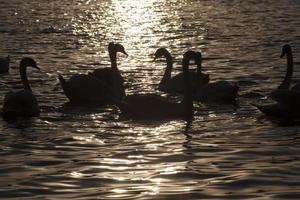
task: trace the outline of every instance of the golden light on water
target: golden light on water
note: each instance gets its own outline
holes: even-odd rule
[[[127,45],[134,47],[142,51],[145,47],[158,42],[158,38],[152,35],[154,28],[159,24],[160,20],[160,16],[155,12],[154,8],[155,4],[158,0],[148,0],[144,1],[140,0],[127,0],[123,1],[115,0],[112,2],[114,9],[115,18],[120,29],[123,32],[124,38],[122,42]],[[147,40],[147,42],[143,41]]]

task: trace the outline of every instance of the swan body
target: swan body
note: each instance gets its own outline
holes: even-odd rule
[[[0,73],[7,73],[9,71],[10,57],[10,56],[5,57],[7,58],[0,58]]]
[[[39,69],[37,66],[35,61],[31,58],[23,58],[21,62],[20,63],[20,71],[21,79],[23,84],[24,90],[19,91],[15,92],[10,92],[5,95],[4,102],[2,110],[2,115],[4,119],[9,120],[14,120],[18,117],[32,117],[39,116],[40,111],[39,108],[38,103],[31,89],[27,78],[26,69],[28,67],[32,67],[38,69]]]
[[[111,104],[114,100],[116,97],[115,93],[112,87],[105,82],[100,80],[93,76],[89,75],[81,74],[77,74],[79,75],[74,75],[68,80],[64,80],[63,76],[59,75],[59,80],[65,94],[72,104],[91,104],[102,105]]]
[[[189,73],[188,67],[190,59],[195,59],[195,52],[191,51],[187,51],[184,55],[182,63],[183,72],[185,79],[184,78],[185,89],[185,93],[182,102],[178,103],[171,102],[166,98],[153,94],[138,94],[126,96],[123,101],[118,104],[118,106],[121,110],[122,114],[129,118],[134,119],[141,119],[145,120],[152,119],[152,120],[167,119],[183,118],[184,119],[189,120],[193,118],[193,106],[191,90],[190,86]]]
[[[110,42],[108,46],[108,49],[111,63],[111,67],[107,68],[103,68],[97,69],[92,72],[89,73],[89,75],[93,76],[103,81],[112,87],[115,91],[118,98],[121,99],[125,96],[125,90],[123,85],[124,81],[123,77],[122,77],[118,68],[117,65],[116,56],[117,58],[117,52],[120,52],[128,56],[124,48],[121,44]]]
[[[260,111],[269,116],[281,117],[286,118],[299,118],[300,116],[300,85],[298,84],[291,88],[291,90],[289,89],[293,71],[293,59],[291,46],[287,44],[282,47],[282,52],[280,57],[283,58],[286,54],[287,60],[287,69],[285,77],[283,81],[278,88],[272,92],[271,91],[270,98],[273,99],[276,103],[269,104],[265,105],[260,105],[254,104]]]
[[[124,115],[125,112],[126,117],[133,119],[150,119],[154,120],[175,118],[179,118],[183,117],[184,109],[183,107],[178,105],[178,103],[170,102],[165,98],[155,94],[133,94],[135,95],[130,95],[125,97],[121,104],[119,104],[119,107]]]
[[[209,83],[201,87],[196,93],[194,97],[195,100],[203,102],[214,103],[231,103],[235,102],[239,87],[235,84],[227,81],[219,81],[217,82]]]
[[[274,91],[270,94],[270,98],[272,98],[276,103],[261,105],[254,104],[258,109],[266,115],[268,116],[272,116],[282,118],[300,118],[300,91],[293,90],[289,90],[279,89]]]
[[[195,100],[207,103],[218,103],[225,104],[230,103],[235,103],[239,88],[237,84],[227,81],[216,81],[218,82],[208,83],[197,89],[194,96],[194,100]],[[201,62],[198,64],[201,64],[202,57],[201,54],[197,54],[198,58],[197,60],[196,58],[196,62]]]
[[[171,78],[171,74],[173,67],[173,59],[169,51],[165,48],[160,48],[155,52],[155,56],[154,60],[158,59],[158,58],[162,57],[166,58],[167,66],[164,73],[163,77],[160,82],[159,85],[158,89],[163,92],[172,93],[183,94],[185,89],[184,79],[184,75],[183,72],[179,73],[172,77]],[[201,72],[201,64],[200,62],[198,66],[197,64],[197,71],[193,71],[189,70],[190,83],[191,87],[192,93],[198,88],[208,83],[209,81],[209,75],[205,74]]]

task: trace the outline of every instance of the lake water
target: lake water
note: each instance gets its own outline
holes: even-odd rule
[[[300,199],[300,127],[279,123],[266,117],[249,104],[255,102],[265,102],[265,97],[282,81],[286,68],[286,60],[279,58],[282,45],[288,43],[292,45],[295,63],[294,81],[300,78],[299,60],[300,50],[300,2],[296,0],[194,0],[59,0],[46,1],[0,0],[0,56],[11,55],[11,73],[0,76],[0,95],[2,100],[6,92],[20,88],[18,66],[20,59],[25,56],[33,57],[41,68],[40,72],[30,69],[28,73],[32,88],[38,99],[42,112],[40,117],[11,124],[0,119],[0,199],[193,199]],[[179,72],[182,53],[191,48],[202,52],[204,58],[203,71],[209,73],[212,81],[229,80],[239,82],[240,90],[237,106],[213,106],[196,103],[195,119],[189,127],[181,120],[155,122],[122,120],[118,118],[119,111],[116,107],[94,108],[73,108],[65,109],[64,105],[67,101],[57,79],[58,73],[68,77],[77,73],[83,73],[110,65],[106,46],[110,41],[121,42],[130,56],[118,56],[119,68],[124,78],[128,94],[155,92],[165,66],[165,62],[153,62],[153,54],[158,47],[167,47],[176,59],[174,73]]]

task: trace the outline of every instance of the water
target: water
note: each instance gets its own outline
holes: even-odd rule
[[[293,46],[295,62],[294,80],[299,79],[300,29],[300,2],[295,0],[276,1],[208,0],[195,1],[189,0],[122,0],[61,0],[43,1],[0,0],[0,56],[10,55],[12,68],[9,74],[0,76],[0,95],[2,99],[7,91],[20,88],[18,69],[19,60],[25,56],[34,57],[42,71],[29,70],[32,88],[38,99],[42,110],[41,117],[10,124],[0,120],[0,198],[7,199],[213,199],[299,199],[300,193],[300,147],[299,126],[283,125],[262,115],[249,103],[265,101],[264,97],[281,82],[285,71],[285,59],[279,59],[282,44],[289,43]],[[186,128],[185,122],[180,120],[159,122],[136,122],[118,119],[118,109],[113,107],[63,109],[67,101],[57,80],[57,74],[67,77],[109,65],[107,45],[110,41],[120,42],[124,45],[129,57],[119,56],[119,67],[125,80],[127,94],[154,92],[163,73],[165,62],[153,62],[153,54],[158,47],[166,46],[176,58],[175,73],[180,70],[180,59],[187,49],[201,50],[204,58],[203,70],[210,74],[211,80],[228,80],[237,81],[241,87],[237,106],[211,106],[195,103],[196,108],[195,119],[190,127]],[[250,93],[255,97],[246,98]]]

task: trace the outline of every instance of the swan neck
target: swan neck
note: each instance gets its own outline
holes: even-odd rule
[[[20,75],[21,79],[24,89],[25,90],[32,91],[30,86],[29,83],[27,76],[27,70],[26,72],[27,66],[21,65],[20,66],[20,70],[19,68],[20,72]]]
[[[183,102],[182,102],[185,108],[185,116],[187,120],[189,120],[193,118],[193,114],[194,110],[193,103],[191,87],[190,85],[189,62],[188,60],[184,60],[183,63],[183,71],[184,79],[185,89],[184,93]]]
[[[288,52],[287,55],[287,69],[285,77],[283,81],[279,87],[279,89],[288,89],[290,85],[293,73],[293,59],[292,52]]]
[[[167,83],[165,82],[168,82],[171,78],[171,74],[173,66],[173,61],[172,57],[166,57],[167,66],[164,73],[163,77],[159,85],[159,87],[163,87],[161,86]]]
[[[117,69],[117,59],[116,61],[117,52],[115,50],[111,49],[109,49],[109,54],[111,63],[111,67],[114,69]]]
[[[202,60],[197,66],[197,74],[200,75],[202,74]]]

